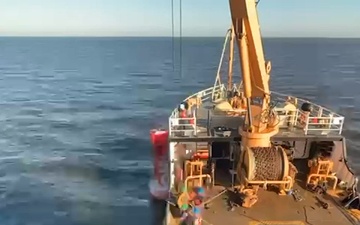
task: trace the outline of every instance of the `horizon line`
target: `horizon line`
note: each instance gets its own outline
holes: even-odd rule
[[[119,35],[1,35],[0,33],[0,38],[8,37],[13,38],[22,38],[20,37],[27,38],[57,38],[61,37],[66,38],[174,38],[176,39],[181,37],[178,36],[172,37],[173,36],[164,35],[154,36],[156,35],[143,36],[138,35],[140,36],[133,35],[135,36]],[[261,37],[264,38],[311,38],[316,39],[314,38],[329,39],[360,39],[360,35],[359,37],[349,36],[269,36],[265,35]],[[199,35],[197,36],[182,36],[181,38],[221,38],[225,38],[225,36],[205,36]]]

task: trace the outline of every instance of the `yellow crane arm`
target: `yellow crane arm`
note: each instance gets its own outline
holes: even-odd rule
[[[269,82],[271,66],[270,62],[265,63],[264,55],[257,12],[257,4],[255,0],[229,0],[232,21],[235,38],[239,50],[244,91],[244,96],[247,102],[247,113],[244,125],[239,132],[243,139],[242,145],[247,146],[270,146],[270,137],[274,135],[278,132],[278,126],[276,114],[270,112],[269,104],[270,102],[270,93]]]
[[[245,96],[247,98],[259,97],[265,99],[270,95],[269,84],[270,62],[266,63],[265,64],[263,48],[261,37],[256,5],[255,0],[229,0],[230,6],[231,16],[235,34],[235,40],[239,48],[241,63],[241,69],[242,73]]]

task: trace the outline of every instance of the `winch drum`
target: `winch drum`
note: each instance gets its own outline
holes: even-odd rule
[[[251,182],[252,181],[283,181],[288,174],[289,170],[289,163],[285,150],[280,146],[273,146],[269,147],[264,147],[246,148],[239,162],[241,166],[237,168],[243,171],[238,171],[239,176],[241,174],[245,175],[246,179]]]

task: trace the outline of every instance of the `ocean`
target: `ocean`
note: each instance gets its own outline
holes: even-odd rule
[[[195,92],[213,85],[223,43],[223,38],[183,38],[181,65],[178,39],[172,49],[172,38],[68,38],[0,37],[0,225],[116,225],[120,224],[135,225],[150,224],[151,212],[149,205],[148,181],[152,169],[151,146],[149,140],[149,130],[153,128],[166,127],[169,114],[182,99]],[[271,90],[294,95],[315,101],[337,111],[346,116],[343,134],[347,137],[349,161],[355,171],[360,172],[360,99],[355,96],[360,96],[360,39],[282,38],[264,38],[265,57],[272,61]],[[234,76],[240,76],[237,69]]]

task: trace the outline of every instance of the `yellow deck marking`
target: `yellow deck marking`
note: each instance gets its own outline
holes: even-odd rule
[[[251,225],[305,225],[305,223],[301,221],[252,221],[248,224]]]

